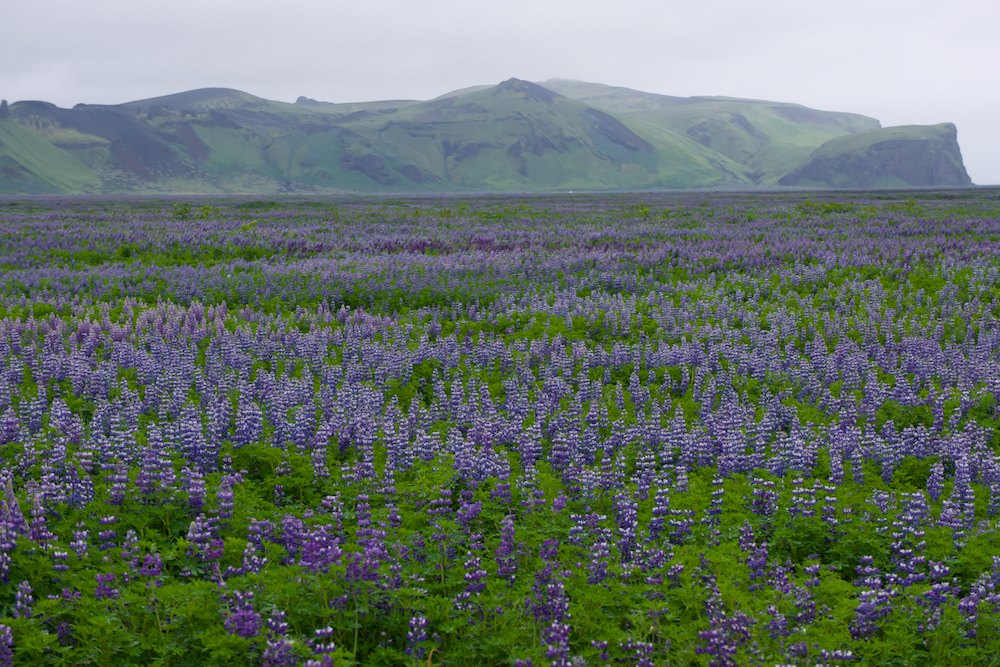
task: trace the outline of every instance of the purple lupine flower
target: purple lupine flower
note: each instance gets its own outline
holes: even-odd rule
[[[755,538],[752,528],[748,521],[740,528],[739,547],[747,554],[746,563],[750,571],[750,578],[749,591],[758,590],[764,588],[768,575],[768,550],[766,542],[758,543]]]
[[[6,444],[17,440],[21,430],[21,425],[17,415],[9,405],[0,418],[0,444]]]
[[[428,637],[427,632],[428,620],[423,616],[417,615],[410,618],[408,625],[407,640],[407,645],[404,651],[407,655],[417,660],[422,660],[425,654],[425,649],[422,644],[427,641]]]
[[[12,667],[14,655],[13,653],[14,643],[14,639],[13,632],[9,626],[0,624],[0,667]]]
[[[570,624],[569,599],[566,594],[561,575],[555,572],[553,565],[550,561],[536,576],[532,589],[532,597],[527,601],[529,609],[538,622],[545,624],[541,634],[546,647],[546,655],[554,665],[569,666],[569,644]]]
[[[1000,592],[996,591],[1000,583],[1000,557],[994,555],[991,571],[983,574],[971,585],[968,594],[958,600],[958,609],[963,618],[963,624],[968,638],[975,638],[978,633],[977,625],[980,606],[986,607],[995,613],[1000,609]]]
[[[570,659],[569,642],[571,627],[568,623],[554,621],[542,631],[542,639],[546,646],[546,656],[550,661],[551,667],[569,667],[573,664]]]
[[[920,595],[917,600],[917,604],[924,609],[925,620],[921,622],[918,628],[921,632],[928,632],[937,628],[940,623],[943,607],[954,598],[960,589],[957,585],[950,582],[939,581],[932,584],[931,588]]]
[[[232,403],[227,395],[216,398],[209,406],[208,415],[208,427],[206,434],[213,447],[217,447],[222,441],[226,440],[229,432],[232,415]]]
[[[591,640],[590,643],[591,647],[601,652],[598,656],[600,660],[607,662],[610,657],[608,650],[610,643],[605,640]]]
[[[815,506],[817,502],[815,486],[806,486],[804,479],[800,477],[797,477],[791,481],[793,485],[791,498],[792,503],[788,510],[790,516],[811,517],[815,515]]]
[[[588,583],[593,584],[599,584],[604,581],[609,577],[609,570],[611,554],[611,548],[607,541],[602,540],[594,542],[591,546],[589,551],[590,559],[588,565]]]
[[[515,578],[517,570],[517,547],[515,539],[515,533],[514,518],[512,514],[507,514],[501,522],[501,540],[495,551],[495,558],[498,576],[512,584]]]
[[[218,465],[219,449],[220,442],[206,439],[204,433],[200,417],[193,405],[187,405],[173,426],[173,438],[179,451],[195,470],[203,474],[216,469]]]
[[[703,519],[703,523],[711,528],[713,536],[713,541],[718,539],[718,529],[724,498],[724,479],[721,473],[714,476],[712,480],[712,488],[710,504]]]
[[[256,637],[260,632],[262,624],[262,617],[254,610],[253,603],[254,594],[249,591],[234,591],[229,600],[230,612],[224,623],[225,628],[230,634],[245,638]]]
[[[539,556],[544,561],[554,561],[558,560],[559,554],[559,540],[555,539],[549,539],[542,542],[540,549]]]
[[[568,502],[568,498],[565,494],[561,494],[553,498],[552,505],[553,512],[557,514],[561,512],[566,506]]]
[[[31,618],[33,613],[34,600],[32,587],[29,582],[25,580],[19,583],[15,596],[15,604],[12,615],[16,618]]]
[[[299,662],[295,654],[295,646],[288,637],[288,624],[285,620],[285,612],[275,609],[267,619],[266,623],[267,631],[267,644],[261,657],[261,664],[265,667],[291,667]]]
[[[139,567],[139,561],[140,553],[138,537],[134,530],[130,529],[126,532],[124,540],[122,542],[121,559],[128,569],[128,572],[122,577],[126,584],[130,576],[137,574]]]
[[[193,511],[201,511],[204,505],[206,493],[206,487],[204,475],[200,470],[184,467],[181,472],[184,492],[188,495],[188,504]]]
[[[666,519],[670,511],[670,490],[665,480],[657,482],[652,511],[652,516],[649,523],[649,536],[651,541],[655,542],[659,540],[664,530]]]
[[[157,578],[162,574],[163,566],[162,560],[158,554],[154,553],[144,555],[142,564],[139,569],[139,575],[145,577],[152,579],[153,585],[158,587],[163,583]]]
[[[117,532],[113,527],[117,521],[117,517],[113,515],[107,515],[100,518],[98,522],[99,526],[106,527],[98,532],[99,543],[98,548],[102,551],[106,551],[115,547],[115,541],[117,537]]]
[[[867,637],[878,631],[880,627],[878,622],[888,616],[892,609],[891,601],[894,596],[892,591],[881,589],[870,589],[859,592],[859,602],[855,610],[854,618],[850,623],[849,627],[852,637],[859,639]]]
[[[268,637],[267,643],[261,656],[261,664],[264,667],[291,667],[298,664],[299,660],[295,653],[295,647],[287,637]]]
[[[630,495],[621,493],[615,496],[614,503],[615,517],[618,530],[617,543],[622,563],[629,563],[633,560],[634,551],[637,545],[638,517],[638,505]]]
[[[145,499],[152,498],[159,494],[166,494],[173,486],[175,482],[175,475],[172,463],[164,443],[159,429],[155,424],[151,424],[147,431],[147,443],[141,452],[140,459],[141,464],[135,480],[136,487]]]
[[[538,622],[545,624],[568,619],[569,609],[568,603],[560,573],[556,572],[552,563],[548,563],[536,574],[532,589],[532,595],[526,602],[529,610]]]
[[[73,541],[69,544],[70,548],[75,554],[79,560],[84,560],[87,556],[89,545],[88,540],[89,536],[89,532],[86,528],[85,524],[79,523],[76,530],[73,533]]]
[[[328,655],[323,655],[319,660],[311,659],[306,660],[303,667],[335,667],[334,662],[332,657]]]
[[[465,572],[464,579],[466,586],[454,599],[455,608],[461,610],[471,610],[476,607],[472,601],[487,587],[485,581],[488,575],[487,571],[481,567],[481,558],[470,552],[464,563]]]
[[[188,555],[193,556],[202,562],[216,561],[222,557],[224,541],[216,535],[217,527],[214,518],[207,517],[203,514],[199,514],[189,527],[187,538],[189,543]]]
[[[270,635],[278,637],[287,635],[289,628],[286,618],[285,612],[278,610],[274,610],[268,617],[266,623],[267,630]]]
[[[52,568],[54,572],[69,572],[69,552],[58,550],[52,550],[53,567]]]
[[[795,586],[793,592],[795,604],[796,614],[794,619],[798,627],[803,627],[813,622],[816,618],[817,612],[814,596],[808,587],[808,581],[806,586]]]
[[[791,632],[787,619],[779,610],[775,605],[768,605],[767,612],[770,617],[767,626],[771,638],[776,639],[788,637]]]
[[[654,657],[656,653],[656,646],[652,643],[635,640],[630,638],[626,641],[619,644],[619,648],[629,654],[629,662],[637,667],[655,667]],[[602,655],[602,660],[607,660],[606,656],[606,650]],[[605,648],[608,643],[604,642]]]
[[[307,533],[306,537],[302,544],[299,559],[300,564],[313,572],[327,572],[331,566],[339,562],[343,554],[339,535],[334,527],[328,523],[315,527]]]
[[[446,488],[440,488],[438,497],[431,500],[426,513],[431,516],[445,516],[451,514],[451,497],[452,493],[450,489]]]
[[[32,517],[27,527],[27,533],[28,537],[40,546],[46,546],[49,542],[53,541],[55,537],[48,528],[46,517],[46,512],[41,494],[36,494],[33,499],[31,516]]]
[[[101,573],[96,576],[97,586],[95,590],[95,599],[115,599],[119,597],[119,591],[114,585],[117,579],[114,573]]]
[[[819,660],[818,664],[833,665],[837,665],[853,661],[856,657],[853,651],[846,649],[834,649],[836,650],[821,649],[819,653]]]
[[[880,588],[882,584],[881,570],[874,565],[874,558],[869,555],[864,555],[859,558],[859,563],[856,570],[858,577],[855,582],[855,586],[870,588]]]
[[[935,461],[931,466],[926,485],[927,489],[927,493],[931,500],[936,502],[941,495],[944,489],[944,467],[941,461]]]
[[[248,396],[243,396],[242,391],[236,413],[235,422],[234,446],[238,448],[253,443],[263,436],[263,415],[257,403]]]
[[[692,529],[695,524],[695,511],[691,510],[671,509],[668,516],[675,517],[668,520],[667,524],[670,530],[668,535],[670,544],[678,545],[682,543],[686,538],[692,534]]]
[[[232,488],[232,482],[231,477],[227,475],[222,478],[216,494],[217,510],[218,518],[224,521],[232,518],[234,510],[234,501],[235,495]]]
[[[817,562],[807,564],[803,568],[803,573],[810,577],[803,582],[808,587],[817,587],[820,583],[819,575],[822,570],[822,565]],[[810,560],[818,560],[818,555],[812,555],[807,557]]]
[[[310,646],[315,655],[324,656],[336,652],[337,647],[333,639],[336,632],[332,627],[329,626],[315,630],[313,636],[309,641]]]
[[[710,573],[707,559],[702,554],[701,559],[702,582],[708,592],[706,603],[706,613],[710,628],[697,633],[702,642],[694,648],[696,653],[709,655],[712,659],[710,664],[729,667],[737,664],[736,657],[741,647],[749,641],[751,636],[750,629],[755,621],[747,615],[737,611],[728,615],[724,609],[722,597],[714,575]]]
[[[491,499],[501,504],[508,505],[512,502],[511,489],[511,485],[509,481],[503,481],[497,483],[495,487],[490,492]]]

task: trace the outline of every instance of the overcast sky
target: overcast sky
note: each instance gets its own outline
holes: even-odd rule
[[[863,113],[890,125],[955,122],[967,170],[977,184],[1000,184],[1000,37],[1000,3],[993,0],[841,0],[834,4],[801,0],[319,0],[88,0],[12,0],[4,6],[0,35],[0,97],[10,100],[41,99],[66,107],[79,103],[117,103],[210,86],[232,87],[274,100],[294,101],[299,95],[336,102],[382,99],[428,99],[458,87],[496,83],[512,76],[537,81],[556,77],[584,80],[673,95],[724,95],[800,103],[822,109]]]

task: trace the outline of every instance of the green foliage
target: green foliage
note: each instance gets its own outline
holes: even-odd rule
[[[909,456],[896,465],[893,476],[893,487],[905,492],[917,492],[926,488],[931,466],[935,460],[928,458],[920,458]]]
[[[192,210],[190,203],[182,202],[178,202],[173,204],[173,217],[178,220],[187,220],[191,218]]]
[[[891,421],[898,430],[920,425],[931,427],[933,423],[933,417],[930,406],[925,405],[905,406],[894,400],[887,400],[878,409],[875,416],[875,428],[880,430],[886,422]]]

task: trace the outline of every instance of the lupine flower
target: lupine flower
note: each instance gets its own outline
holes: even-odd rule
[[[740,529],[739,545],[742,550],[747,553],[746,563],[750,570],[750,590],[757,590],[764,587],[768,574],[768,549],[766,543],[757,543],[752,528],[747,521]]]
[[[14,643],[13,633],[10,627],[0,624],[0,667],[12,667],[14,655],[13,653]]]
[[[218,505],[217,512],[220,519],[227,520],[232,518],[234,509],[234,495],[231,480],[229,476],[225,476],[220,484],[219,488],[216,495],[216,501]]]
[[[314,630],[313,637],[310,641],[310,645],[314,653],[321,656],[333,653],[337,650],[336,644],[331,640],[336,631],[330,626]]]
[[[721,595],[713,575],[709,573],[707,560],[702,554],[702,583],[707,588],[706,613],[709,623],[709,628],[698,633],[701,643],[694,648],[696,653],[710,656],[711,665],[724,666],[737,665],[735,658],[741,646],[750,640],[750,630],[755,620],[740,612],[728,614],[724,610]]]
[[[28,537],[40,546],[46,546],[49,542],[53,541],[55,537],[48,528],[46,516],[46,512],[41,495],[34,495],[31,515],[32,517],[27,527],[27,531]]]
[[[261,655],[261,664],[265,667],[291,667],[299,662],[298,658],[295,654],[295,648],[291,641],[284,637],[269,637],[263,653]]]
[[[466,584],[464,589],[456,597],[454,601],[454,605],[456,609],[465,610],[470,610],[474,608],[473,600],[487,587],[485,581],[488,575],[487,571],[481,567],[481,559],[471,553],[464,563],[465,572],[464,577]]]
[[[95,599],[115,599],[119,597],[119,590],[114,585],[117,579],[114,573],[104,573],[96,575],[97,586],[95,592]]]
[[[927,493],[933,501],[937,501],[944,489],[944,467],[941,461],[935,461],[931,466],[930,474],[927,480]]]
[[[28,581],[23,581],[19,583],[15,598],[15,604],[12,616],[16,618],[31,618],[33,613],[34,600],[32,587]]]
[[[204,563],[217,560],[222,557],[223,541],[216,534],[217,527],[214,520],[200,513],[190,525],[187,536],[189,542],[188,555],[193,556]]]
[[[262,622],[261,616],[253,608],[253,593],[248,591],[235,591],[232,595],[229,602],[230,612],[224,623],[227,631],[231,634],[246,638],[251,638],[257,636],[261,630]]]
[[[513,584],[517,571],[517,547],[515,539],[514,515],[508,514],[503,519],[501,525],[501,540],[494,554],[497,567],[497,573],[499,577]]]
[[[418,615],[410,618],[409,623],[409,629],[407,635],[407,645],[405,651],[406,654],[418,660],[423,659],[425,651],[422,645],[428,638],[427,631],[427,618]]]
[[[865,638],[876,632],[879,628],[878,622],[891,612],[891,601],[894,595],[891,591],[876,589],[870,589],[859,592],[859,603],[856,608],[854,618],[850,624],[850,632],[855,639]]]

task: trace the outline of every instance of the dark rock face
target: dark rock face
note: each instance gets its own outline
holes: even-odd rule
[[[360,172],[377,182],[383,184],[390,182],[392,179],[385,166],[385,162],[383,158],[374,154],[369,153],[362,155],[356,155],[346,154],[342,156],[341,161],[342,165],[347,169]]]
[[[641,151],[654,154],[655,148],[628,128],[617,119],[604,112],[590,107],[585,113],[594,123],[594,129],[599,133],[614,143],[631,151]]]
[[[879,140],[877,135],[886,131],[882,130],[871,133],[873,141],[855,150],[838,151],[828,145],[841,140],[829,142],[815,152],[809,161],[780,179],[780,185],[849,188],[871,188],[906,185],[916,187],[936,187],[967,186],[973,184],[963,164],[954,124],[942,124],[932,133],[918,134],[908,137],[899,133],[887,134],[886,140]]]

